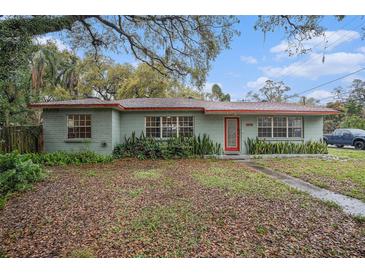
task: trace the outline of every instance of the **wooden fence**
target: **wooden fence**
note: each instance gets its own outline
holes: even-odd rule
[[[42,151],[43,145],[42,130],[42,126],[11,126],[7,127],[0,128],[0,153],[5,153],[10,152],[16,150],[21,153],[38,152]]]

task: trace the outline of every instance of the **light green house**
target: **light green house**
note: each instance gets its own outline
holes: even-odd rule
[[[30,107],[43,109],[43,122],[44,148],[45,152],[63,151],[76,152],[74,151],[90,150],[104,154],[111,154],[115,146],[120,143],[134,132],[138,135],[143,132],[147,136],[155,138],[168,138],[174,136],[187,136],[207,134],[214,141],[221,144],[225,154],[246,154],[245,140],[258,137],[271,142],[285,141],[304,142],[311,140],[318,141],[323,137],[323,116],[337,113],[336,111],[328,108],[307,106],[289,103],[215,102],[181,98],[141,98],[139,99],[132,99],[108,101],[97,99],[87,99],[30,104]]]

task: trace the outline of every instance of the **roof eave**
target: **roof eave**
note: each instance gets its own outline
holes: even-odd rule
[[[89,108],[110,108],[120,110],[124,110],[124,108],[119,104],[46,104],[40,103],[42,104],[35,103],[28,104],[29,109],[30,108],[37,109],[70,109]]]
[[[289,115],[287,114],[294,115],[332,115],[339,114],[339,112],[337,111],[301,111],[281,110],[205,110],[206,115],[207,114],[253,114],[274,115]]]

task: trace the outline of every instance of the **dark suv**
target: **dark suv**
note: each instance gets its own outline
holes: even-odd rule
[[[335,145],[340,148],[346,145],[355,147],[355,149],[365,149],[365,130],[357,129],[336,129],[332,134],[328,134],[324,135],[323,140],[328,144]]]

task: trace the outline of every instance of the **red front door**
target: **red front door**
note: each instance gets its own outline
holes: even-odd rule
[[[238,151],[240,150],[239,125],[239,118],[237,117],[225,117],[224,120],[224,129],[225,151]]]

